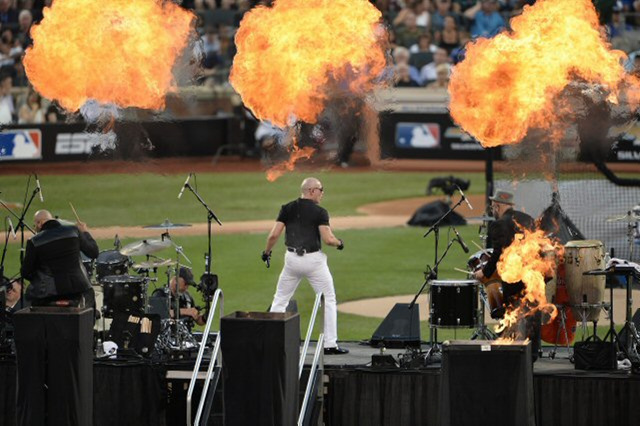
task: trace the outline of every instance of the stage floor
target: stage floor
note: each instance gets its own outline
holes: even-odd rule
[[[573,351],[573,347],[569,350],[565,347],[559,347],[553,359],[550,356],[555,347],[551,346],[543,346],[543,355],[533,365],[533,375],[569,375],[579,377],[596,377],[600,376],[624,378],[630,376],[630,371],[621,369],[614,371],[592,371],[576,370],[574,365],[569,358]],[[371,367],[372,355],[381,353],[380,349],[358,342],[339,342],[340,347],[348,349],[349,353],[345,355],[323,355],[325,369],[356,368],[364,368]],[[401,349],[391,349],[386,349],[384,354],[393,356],[396,361],[408,351]],[[305,362],[305,366],[309,367],[312,362],[316,342],[311,342]],[[423,368],[430,369],[441,369],[440,357],[436,355],[428,365]],[[425,352],[431,347],[427,344],[423,344],[421,350]]]

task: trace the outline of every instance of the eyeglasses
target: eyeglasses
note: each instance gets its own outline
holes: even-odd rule
[[[323,187],[320,187],[316,188],[312,188],[312,190],[316,190],[316,189],[320,191],[321,192],[325,191],[324,190]]]

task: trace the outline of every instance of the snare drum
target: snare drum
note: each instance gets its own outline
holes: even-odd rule
[[[473,280],[435,280],[431,281],[430,300],[430,320],[432,325],[436,327],[471,328],[476,326],[478,301],[477,286],[477,281]]]
[[[604,248],[602,242],[595,240],[577,240],[568,242],[564,247],[565,251],[564,257],[565,263],[565,280],[570,301],[576,317],[589,321],[597,321],[600,316],[601,307],[587,308],[586,312],[580,306],[585,303],[598,305],[603,302],[605,290],[605,275],[592,275],[586,276],[582,274],[587,271],[597,269],[605,269]]]
[[[118,250],[107,250],[100,253],[96,261],[96,273],[98,281],[101,281],[103,277],[118,275],[124,275],[128,273],[128,267],[132,264],[131,259],[127,256],[122,255]]]
[[[147,285],[145,277],[124,275],[111,275],[103,278],[101,282],[103,289],[103,315],[107,318],[113,318],[113,312],[119,312],[138,314],[144,314],[145,310],[145,298],[147,290]]]
[[[81,261],[83,265],[83,266],[87,272],[89,278],[93,277],[94,264],[94,260],[85,255],[83,252],[80,252]]]

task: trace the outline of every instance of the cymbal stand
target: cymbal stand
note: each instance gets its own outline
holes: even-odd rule
[[[471,340],[475,340],[479,338],[483,340],[493,340],[497,339],[497,335],[493,331],[489,329],[485,323],[485,307],[490,305],[489,304],[486,293],[482,284],[478,283],[476,287],[479,295],[480,300],[480,304],[478,310],[477,310],[476,327],[470,339]]]

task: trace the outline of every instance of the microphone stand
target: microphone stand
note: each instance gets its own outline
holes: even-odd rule
[[[189,184],[189,183],[185,183],[185,187],[190,190],[202,205],[207,211],[207,225],[208,245],[208,249],[207,253],[205,257],[205,273],[208,279],[211,279],[212,253],[212,221],[215,220],[221,227],[222,224],[215,214],[194,188]],[[206,311],[208,312],[210,308],[210,303],[211,301],[209,296],[205,297],[206,303]]]
[[[33,191],[28,201],[24,206],[20,216],[16,225],[16,229],[19,228],[20,230],[21,245],[19,258],[21,268],[24,261],[25,247],[25,233],[24,229],[27,228],[35,235],[35,233],[24,221],[25,216],[37,194],[40,192],[40,188],[36,186]],[[20,309],[24,308],[24,286],[22,284],[20,294]],[[27,184],[27,188],[26,192],[28,192],[30,180]],[[12,211],[9,209],[5,206],[6,210]],[[26,193],[25,198],[26,200]]]
[[[446,218],[465,201],[465,197],[461,196],[460,200],[456,204],[449,208],[449,210],[437,220],[423,236],[423,239],[433,232],[435,234],[434,267],[427,272],[425,272],[425,281],[408,308],[412,309],[417,299],[427,285],[429,281],[434,280],[438,278],[438,268],[441,262],[447,254],[454,240],[449,241],[448,245],[442,256],[443,257],[438,257],[440,226],[441,222]],[[434,351],[434,347],[437,341],[437,331],[431,323],[430,328],[430,335],[431,347],[424,362],[426,363]],[[437,352],[439,349],[435,349]]]

